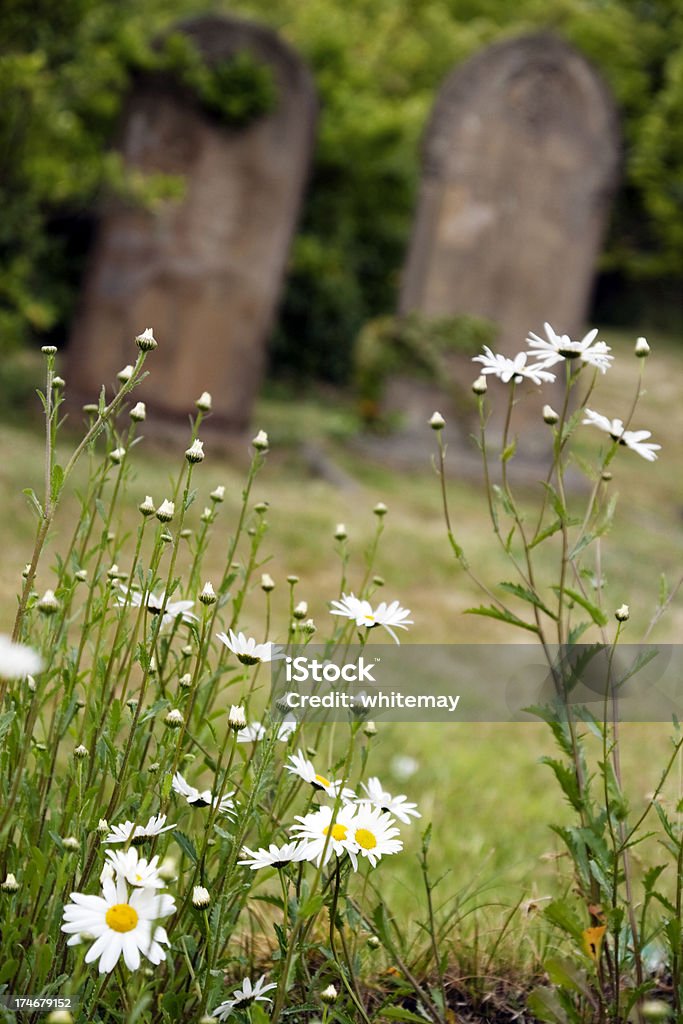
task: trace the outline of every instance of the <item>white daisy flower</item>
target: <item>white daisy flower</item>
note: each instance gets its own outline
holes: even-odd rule
[[[248,724],[236,734],[236,739],[238,743],[245,743],[256,742],[262,740],[266,734],[266,729],[260,722],[256,721]]]
[[[357,847],[352,837],[355,818],[355,808],[350,804],[345,804],[333,815],[333,808],[329,805],[324,805],[317,811],[295,818],[300,824],[291,826],[291,831],[302,844],[301,858],[315,862],[319,867],[324,855],[325,865],[335,853],[339,858],[346,853],[353,854],[357,853]]]
[[[648,461],[655,461],[657,457],[657,452],[661,449],[661,445],[646,440],[652,436],[650,431],[639,431],[625,430],[622,419],[611,419],[590,409],[585,408],[585,417],[582,421],[582,425],[592,425],[605,432],[616,442],[629,448]]]
[[[235,816],[234,812],[235,804],[233,798],[234,790],[220,798],[213,795],[212,791],[208,789],[201,791],[187,782],[179,771],[173,776],[172,788],[174,792],[185,797],[190,806],[203,808],[208,807],[216,808],[219,813],[225,814],[234,820]]]
[[[161,591],[158,595],[150,592],[144,595],[138,590],[121,583],[119,585],[124,594],[129,596],[129,604],[136,608],[141,607],[145,602],[148,611],[153,615],[160,614],[164,605],[165,592]],[[168,600],[166,606],[162,620],[162,627],[166,628],[174,623],[176,619],[180,618],[182,622],[187,623],[198,621],[198,617],[189,610],[193,607],[194,601],[172,601]],[[117,600],[118,606],[126,605],[126,597],[118,595]]]
[[[130,842],[136,845],[162,833],[175,828],[177,824],[165,825],[167,815],[151,816],[145,827],[128,820],[121,824],[113,826],[103,842],[108,843],[126,843]]]
[[[550,367],[565,360],[578,360],[599,369],[603,374],[609,369],[614,357],[608,353],[612,350],[603,341],[595,341],[598,333],[597,329],[590,330],[580,341],[572,341],[568,335],[558,335],[547,321],[544,325],[546,339],[531,332],[527,338],[527,343],[531,349],[530,356],[539,360],[538,365],[544,368]]]
[[[0,678],[9,679],[19,679],[29,675],[34,675],[40,672],[43,666],[43,661],[39,654],[29,647],[12,641],[9,636],[0,633]]]
[[[235,1009],[244,1009],[256,1001],[273,1002],[265,993],[277,987],[274,983],[265,983],[266,975],[262,975],[253,986],[249,978],[244,978],[241,983],[241,987],[235,991],[230,999],[222,1003],[214,1009],[212,1015],[220,1020],[226,1020]]]
[[[357,805],[349,830],[349,855],[354,867],[357,867],[357,854],[367,858],[374,868],[382,856],[398,853],[403,849],[403,842],[395,837],[401,834],[395,826],[395,821],[389,814],[372,806],[365,801]]]
[[[369,629],[378,626],[384,627],[398,645],[400,642],[392,628],[406,629],[414,621],[408,618],[410,610],[402,608],[397,600],[389,604],[382,602],[374,610],[367,600],[358,598],[353,594],[347,595],[342,593],[342,598],[331,602],[332,606],[330,613],[334,615],[340,615],[354,620],[358,627],[364,626]]]
[[[260,848],[255,851],[246,846],[242,847],[242,853],[246,855],[245,859],[238,861],[238,864],[248,866],[255,870],[269,867],[282,868],[288,864],[302,859],[303,847],[299,842],[290,842],[279,847],[275,844],[271,844],[268,848]]]
[[[165,960],[166,953],[161,944],[170,945],[166,930],[155,922],[172,914],[176,908],[173,898],[168,894],[158,894],[146,887],[135,887],[129,895],[127,883],[122,875],[115,881],[107,878],[102,885],[102,896],[71,893],[71,902],[64,906],[62,931],[70,935],[67,945],[78,945],[86,935],[95,939],[85,956],[85,962],[90,963],[99,959],[99,974],[112,972],[121,955],[130,971],[139,969],[142,954],[155,966]]]
[[[288,756],[291,764],[285,765],[286,770],[298,776],[317,790],[323,791],[328,795],[335,798],[341,794],[342,801],[350,801],[356,797],[352,789],[342,787],[341,782],[328,779],[321,775],[317,774],[313,763],[304,756],[300,749],[296,754]]]
[[[116,875],[124,878],[131,886],[149,888],[163,888],[165,883],[158,874],[158,866],[159,858],[157,854],[150,860],[140,858],[135,846],[123,851],[118,851],[107,850],[105,856],[108,860],[107,866],[111,867]]]
[[[236,655],[239,661],[246,665],[253,665],[263,662],[269,662],[281,659],[284,655],[282,647],[271,642],[258,643],[252,638],[247,638],[244,633],[235,634],[231,628],[228,635],[219,632],[216,637],[230,650]]]
[[[500,354],[494,354],[488,346],[484,346],[484,353],[473,357],[473,361],[481,363],[483,367],[482,374],[486,375],[492,374],[499,378],[503,383],[508,383],[513,379],[515,383],[520,383],[524,379],[528,379],[537,384],[544,382],[553,382],[556,375],[544,369],[542,364],[536,363],[527,365],[528,352],[520,352],[512,359]]]
[[[403,823],[410,824],[411,817],[418,818],[422,816],[417,810],[417,805],[408,801],[406,795],[393,796],[383,789],[378,777],[370,777],[367,783],[361,784],[366,793],[369,803],[381,810],[391,813]]]

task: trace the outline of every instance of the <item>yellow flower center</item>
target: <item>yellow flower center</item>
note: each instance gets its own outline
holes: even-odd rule
[[[326,778],[320,775],[315,774],[314,783],[318,783],[322,787],[327,789],[330,785],[330,781]]]
[[[367,621],[372,622],[374,619],[374,615],[370,614],[366,614],[364,617]]]
[[[337,823],[332,826],[331,835],[334,840],[341,841],[347,838],[347,826]],[[329,835],[330,831],[329,827],[325,827],[323,831],[324,835]]]
[[[363,849],[370,850],[374,849],[377,845],[377,841],[375,835],[367,829],[361,828],[355,831],[355,840]]]
[[[138,914],[134,908],[127,904],[122,903],[111,906],[107,911],[105,919],[108,926],[113,930],[120,933],[125,933],[133,930],[137,926],[138,920]]]

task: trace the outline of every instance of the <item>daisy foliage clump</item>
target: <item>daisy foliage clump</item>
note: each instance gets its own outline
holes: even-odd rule
[[[512,358],[486,350],[474,359],[481,373],[502,382],[475,380],[473,387],[479,414],[478,446],[483,462],[486,506],[494,541],[512,573],[497,585],[477,574],[466,554],[466,540],[453,525],[446,474],[446,423],[438,413],[430,420],[439,451],[436,464],[450,548],[459,566],[483,597],[483,603],[467,610],[495,625],[492,640],[500,643],[503,629],[519,631],[520,639],[536,641],[547,664],[549,691],[527,711],[548,724],[559,753],[542,759],[551,768],[574,818],[551,826],[565,848],[572,871],[561,888],[565,895],[551,899],[541,912],[563,939],[561,954],[546,957],[547,984],[534,990],[527,1001],[533,1017],[559,1023],[643,1021],[655,1009],[668,1019],[683,1020],[683,960],[680,949],[683,900],[683,836],[680,823],[681,802],[670,810],[661,798],[668,777],[683,755],[683,735],[676,717],[670,749],[661,753],[661,772],[655,791],[635,804],[623,787],[620,750],[626,740],[619,728],[620,686],[659,653],[648,642],[652,630],[675,597],[682,582],[662,586],[659,606],[642,636],[634,636],[632,613],[639,602],[638,580],[633,578],[633,594],[615,593],[605,573],[605,541],[615,513],[614,480],[624,459],[655,463],[662,449],[640,422],[639,406],[649,345],[639,337],[633,353],[633,394],[611,401],[611,416],[594,410],[594,393],[617,358],[595,329],[576,340],[545,323],[543,335],[529,332],[526,349]],[[539,468],[541,486],[533,494],[515,475],[518,440],[526,430],[546,437],[547,459]],[[404,822],[411,806],[387,794],[373,776],[362,785],[374,813],[387,813]],[[615,669],[624,640],[640,644],[631,669]],[[491,415],[504,426],[501,439],[492,437]],[[642,465],[643,486],[654,467]],[[527,419],[520,423],[519,410],[527,403]],[[580,690],[586,672],[591,690]],[[578,487],[577,469],[588,479]],[[659,987],[665,1002],[652,995]]]
[[[407,796],[391,796],[369,768],[377,730],[352,717],[321,729],[292,714],[272,715],[263,699],[272,664],[284,659],[286,643],[307,644],[317,628],[287,566],[262,573],[269,506],[253,494],[271,446],[265,431],[255,433],[246,481],[236,494],[205,477],[212,461],[200,435],[213,405],[208,391],[198,397],[187,436],[178,443],[176,471],[163,493],[151,495],[149,478],[139,482],[141,432],[150,417],[132,394],[153,361],[163,357],[163,340],[147,328],[130,344],[138,359],[119,372],[114,390],[84,408],[85,433],[67,455],[59,429],[66,386],[55,378],[56,349],[45,348],[45,484],[26,493],[35,518],[34,548],[16,569],[19,590],[15,621],[0,632],[0,992],[74,996],[77,1020],[137,1020],[173,1024],[179,1020],[287,1021],[319,1015],[325,1020],[369,1020],[378,1014],[370,977],[406,956],[407,939],[395,933],[375,876],[390,877],[392,856],[403,852],[402,828],[420,815]],[[324,606],[329,657],[353,643],[367,644],[376,626],[395,640],[412,625],[412,614],[397,601],[376,603],[372,569],[387,510],[376,505],[376,530],[355,592],[347,594],[351,546],[344,530],[338,588]],[[422,978],[409,971],[397,989],[434,1022],[446,1017]],[[67,488],[81,505],[71,523],[59,514]],[[386,951],[368,960],[357,951],[363,936]],[[78,492],[72,492],[72,473],[80,465]]]

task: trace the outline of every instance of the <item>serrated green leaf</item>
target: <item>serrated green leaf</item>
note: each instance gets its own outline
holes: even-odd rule
[[[507,610],[500,610],[493,606],[480,606],[477,608],[470,608],[465,610],[465,614],[471,614],[489,617],[532,632],[538,633],[537,625],[526,622]]]

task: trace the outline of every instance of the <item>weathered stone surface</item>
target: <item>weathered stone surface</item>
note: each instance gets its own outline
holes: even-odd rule
[[[600,77],[582,55],[553,35],[542,34],[514,39],[490,47],[453,72],[441,87],[424,140],[422,182],[417,217],[402,285],[401,312],[416,310],[435,316],[469,313],[489,318],[501,326],[497,349],[511,355],[522,349],[529,329],[539,332],[547,319],[560,331],[574,335],[582,328],[618,171],[620,133],[614,104]]]
[[[213,394],[213,425],[238,430],[245,426],[262,379],[267,338],[271,328],[312,152],[317,105],[311,77],[301,60],[271,30],[230,17],[205,16],[180,24],[210,64],[245,51],[271,67],[278,95],[274,110],[245,127],[233,130],[204,113],[193,99],[158,78],[143,78],[132,91],[122,118],[120,148],[127,165],[145,173],[182,174],[187,182],[183,198],[150,212],[116,203],[103,213],[69,347],[69,378],[78,396],[92,400],[102,382],[114,382],[117,371],[134,357],[133,337],[151,325],[159,342],[151,378],[140,388],[140,397],[168,419],[185,417],[203,389]]]

